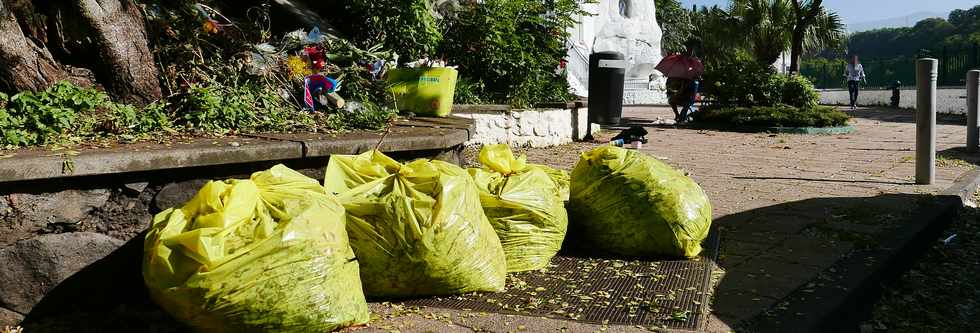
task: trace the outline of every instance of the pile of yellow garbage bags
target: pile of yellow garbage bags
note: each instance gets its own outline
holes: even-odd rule
[[[614,147],[602,147],[584,154],[570,177],[566,172],[527,162],[525,156],[515,157],[507,145],[484,146],[478,157],[482,167],[467,170],[444,161],[422,159],[401,163],[375,150],[358,155],[331,155],[322,184],[282,165],[253,174],[250,178],[208,182],[191,201],[157,214],[144,243],[143,277],[153,299],[174,317],[200,332],[324,332],[366,323],[369,318],[366,298],[406,298],[504,290],[507,272],[545,269],[560,250],[569,228],[581,228],[589,246],[606,252],[631,256],[669,255],[683,257],[696,257],[710,225],[711,209],[704,192],[689,178],[657,160],[637,152]]]

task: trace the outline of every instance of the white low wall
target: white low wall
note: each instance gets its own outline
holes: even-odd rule
[[[473,119],[475,131],[466,145],[491,144],[505,143],[517,147],[547,147],[565,144],[578,140],[582,140],[586,134],[588,119],[587,108],[557,109],[505,110],[484,110],[468,109],[464,111],[454,111],[453,115],[465,118]],[[600,127],[596,124],[592,124],[594,133],[598,132]]]
[[[937,88],[937,112],[949,114],[966,114],[965,88],[959,87]],[[886,106],[891,104],[892,90],[863,90],[859,92],[858,105],[865,106]],[[847,90],[822,90],[820,93],[820,103],[826,105],[849,105],[849,94]],[[916,108],[916,89],[900,89],[900,108]]]
[[[667,103],[666,93],[662,91],[652,90],[624,90],[623,106],[640,105],[661,105]]]

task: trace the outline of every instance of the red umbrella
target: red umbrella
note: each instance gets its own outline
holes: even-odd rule
[[[694,57],[690,57],[682,54],[673,54],[662,59],[660,63],[655,68],[669,78],[694,79],[700,76],[704,71],[704,67],[700,60]]]

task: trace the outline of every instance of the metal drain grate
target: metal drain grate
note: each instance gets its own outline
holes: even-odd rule
[[[706,322],[711,291],[711,276],[719,238],[714,232],[705,243],[705,254],[699,260],[681,261],[649,261],[604,259],[556,256],[547,270],[509,274],[506,291],[498,293],[480,293],[406,301],[406,305],[547,317],[577,321],[701,331]]]

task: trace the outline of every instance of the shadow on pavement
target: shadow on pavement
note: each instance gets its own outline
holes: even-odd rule
[[[141,267],[145,232],[130,240],[111,254],[81,270],[62,282],[46,295],[28,314],[21,325],[25,328],[25,332],[64,332],[68,333],[89,332],[155,332],[164,333],[191,332],[187,328],[170,317],[151,300],[143,282]]]
[[[886,122],[909,123],[914,123],[915,119],[914,110],[904,109],[876,108],[863,108],[856,110],[847,110],[845,107],[840,109],[854,118],[860,118]],[[966,121],[965,116],[952,114],[937,114],[937,124],[944,125],[965,125]]]
[[[894,280],[929,246],[942,229],[943,219],[950,220],[956,209],[951,209],[953,201],[959,206],[959,197],[918,194],[889,194],[869,197],[817,198],[779,204],[725,216],[716,220],[714,226],[722,231],[719,266],[725,270],[725,275],[717,284],[712,305],[713,313],[726,325],[741,332],[857,332],[860,322],[866,319],[880,295],[880,286]]]
[[[733,179],[752,180],[794,180],[803,181],[820,182],[843,183],[865,183],[874,184],[897,185],[911,185],[915,182],[897,182],[879,181],[857,180],[829,179],[804,178],[796,177],[769,177],[741,176],[732,177]]]
[[[913,152],[914,150],[907,148],[888,149],[884,148],[856,148],[850,147],[852,148],[845,148],[849,150],[864,151],[883,151],[902,152]]]
[[[656,119],[627,117],[623,117],[619,123],[615,124],[602,124],[602,130],[616,131],[616,132],[627,129],[634,126],[640,126],[646,128],[683,128],[687,125],[675,125],[671,119],[670,123],[663,123]]]
[[[945,158],[946,163],[961,164],[968,164],[972,166],[980,166],[980,152],[968,152],[965,146],[951,148],[937,152],[937,159],[941,160]]]

